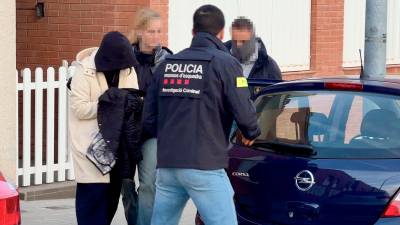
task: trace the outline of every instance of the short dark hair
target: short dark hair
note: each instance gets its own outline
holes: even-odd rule
[[[250,31],[254,31],[254,27],[252,21],[246,17],[240,16],[232,22],[232,29],[244,30],[245,29]]]
[[[225,21],[223,13],[219,8],[213,5],[204,5],[202,6],[196,10],[193,16],[193,32],[195,33],[200,32],[204,32],[209,33],[215,36],[216,35],[223,29],[225,25]]]

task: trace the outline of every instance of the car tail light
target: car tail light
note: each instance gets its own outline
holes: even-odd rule
[[[4,176],[0,173],[0,225],[17,225],[21,224],[20,208],[19,201],[19,195],[15,188],[8,182],[7,181]]]
[[[383,217],[400,217],[400,192],[398,192],[395,197],[394,197],[386,208],[382,216]]]
[[[357,91],[362,91],[363,89],[363,85],[359,83],[343,83],[329,82],[324,84],[326,89],[339,90]]]
[[[19,196],[16,196],[0,200],[0,225],[19,225],[21,222],[20,212],[19,201]]]

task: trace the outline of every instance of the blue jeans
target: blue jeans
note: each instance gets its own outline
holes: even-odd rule
[[[144,142],[142,146],[142,150],[143,160],[138,163],[138,168],[139,184],[138,193],[136,193],[135,184],[133,180],[125,179],[122,186],[122,200],[124,205],[126,220],[127,218],[128,225],[150,225],[154,202],[155,192],[155,187],[157,156],[157,139],[153,138]]]
[[[178,169],[173,168],[161,168],[157,170],[156,193],[154,209],[151,225],[178,225],[182,212],[189,198],[191,198],[196,206],[203,220],[206,225],[237,225],[236,213],[233,200],[233,190],[227,175],[223,169],[215,170]]]
[[[143,144],[142,149],[143,159],[138,165],[139,184],[138,191],[138,206],[137,225],[150,225],[153,212],[154,201],[156,189],[155,185],[156,179],[157,152],[157,138],[153,138],[148,140]]]

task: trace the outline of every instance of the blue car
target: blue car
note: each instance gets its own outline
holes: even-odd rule
[[[240,131],[232,135],[228,173],[235,192],[235,202],[239,225],[389,225],[400,224],[400,79],[366,80],[347,78],[328,78],[326,79],[310,79],[277,83],[272,86],[270,82],[258,80],[248,81],[254,86],[251,90],[259,92],[255,104],[262,133],[250,148],[240,144]]]

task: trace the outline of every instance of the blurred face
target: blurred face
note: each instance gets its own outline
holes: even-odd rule
[[[238,30],[240,29],[232,29],[231,36],[232,34],[232,40],[233,44],[239,48],[244,44],[251,39],[252,33],[250,30],[244,29]]]
[[[146,53],[150,53],[154,50],[153,49],[160,45],[161,41],[161,20],[159,19],[153,19],[149,21],[148,25],[145,30],[138,31],[139,36],[141,37],[140,40],[140,47],[141,51]]]

